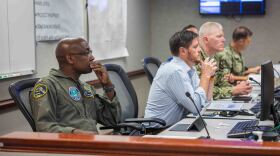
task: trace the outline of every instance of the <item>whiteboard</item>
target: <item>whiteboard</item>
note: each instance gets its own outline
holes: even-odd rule
[[[34,0],[25,0],[24,2],[21,0],[1,0],[0,3],[0,79],[30,74],[34,73],[35,69],[35,43],[34,20]]]

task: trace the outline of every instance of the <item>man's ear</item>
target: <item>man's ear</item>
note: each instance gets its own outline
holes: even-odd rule
[[[203,43],[207,43],[209,40],[207,36],[203,36],[202,39]]]
[[[72,55],[67,55],[65,56],[66,58],[67,63],[72,64],[74,63],[74,59],[73,61],[74,57],[73,59]]]
[[[188,52],[188,49],[181,47],[179,49],[179,55],[184,56],[186,56]]]

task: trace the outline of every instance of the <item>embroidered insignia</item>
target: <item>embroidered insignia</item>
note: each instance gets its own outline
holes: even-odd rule
[[[33,97],[36,99],[43,97],[47,92],[48,90],[47,86],[44,84],[38,83],[34,88]]]
[[[84,96],[87,97],[93,97],[93,93],[90,87],[86,85],[84,87]]]
[[[71,98],[75,101],[79,101],[81,99],[81,95],[79,90],[75,87],[69,87],[69,94]]]

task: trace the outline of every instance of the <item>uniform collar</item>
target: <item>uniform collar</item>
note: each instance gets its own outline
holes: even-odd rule
[[[201,48],[201,58],[203,61],[208,57],[210,56]]]
[[[53,75],[57,77],[69,78],[69,77],[63,74],[62,71],[55,69],[52,68],[49,73],[51,75]]]
[[[61,70],[59,70],[52,68],[49,73],[51,75],[56,76],[54,77],[59,77],[71,80],[75,82],[76,83],[82,84],[81,83],[81,81],[80,80],[76,81],[71,78],[72,77],[67,76],[64,74],[63,73]]]
[[[201,59],[204,61],[207,57],[208,59],[208,57],[212,59],[216,56],[214,55],[211,57],[206,53],[202,47],[201,48]]]
[[[232,56],[236,56],[241,57],[242,55],[243,54],[236,52],[238,51],[235,51],[233,47],[229,44],[229,46],[230,52],[234,55]]]

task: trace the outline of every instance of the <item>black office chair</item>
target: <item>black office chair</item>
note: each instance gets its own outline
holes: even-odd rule
[[[159,59],[152,57],[145,57],[143,61],[143,67],[146,74],[148,78],[148,79],[150,82],[151,83],[153,82],[153,78],[154,78],[161,64],[161,61]]]
[[[110,129],[108,128],[114,129],[114,132],[118,134],[127,135],[143,135],[147,132],[151,134],[155,133],[158,131],[162,130],[164,128],[155,128],[149,127],[150,123],[158,123],[163,126],[167,125],[166,124],[165,121],[160,119],[154,118],[137,118],[138,116],[138,102],[136,93],[133,86],[124,70],[118,65],[114,64],[105,64],[105,66],[112,82],[115,86],[115,90],[121,105],[121,121],[118,125],[112,126],[101,127],[101,129]]]
[[[29,98],[30,93],[36,83],[39,79],[40,78],[35,78],[31,79],[21,80],[20,81],[13,83],[9,86],[9,92],[12,98],[19,108],[22,113],[29,123],[31,127],[34,132],[36,131],[36,128],[34,119],[32,115],[30,103]]]

